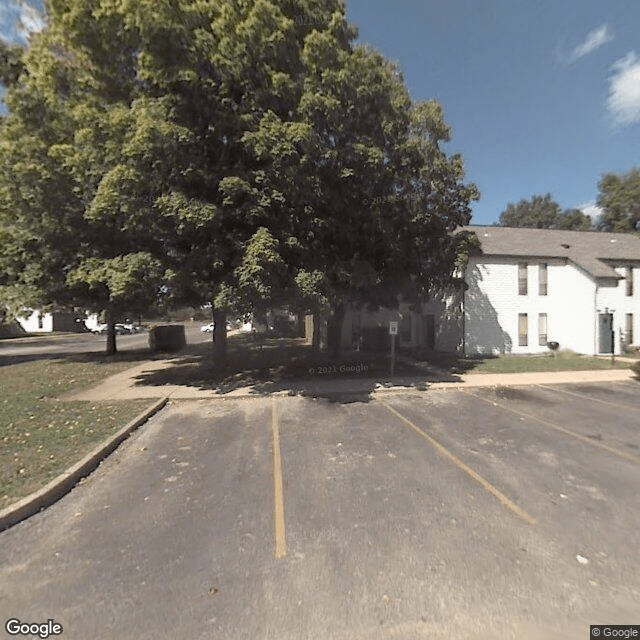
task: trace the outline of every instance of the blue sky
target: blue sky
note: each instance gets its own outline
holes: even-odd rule
[[[473,205],[473,223],[488,224],[495,221],[508,203],[549,192],[563,208],[579,206],[588,210],[598,196],[597,184],[604,172],[624,172],[640,164],[640,2],[636,0],[571,0],[405,0],[395,3],[384,0],[346,0],[347,16],[359,28],[360,42],[367,42],[398,63],[414,99],[436,98],[441,102],[453,135],[447,151],[460,151],[465,159],[468,179],[478,184],[483,199]]]
[[[368,42],[398,64],[414,99],[438,98],[454,135],[446,150],[461,152],[466,162],[468,180],[477,183],[483,198],[473,205],[473,223],[486,225],[496,220],[508,203],[550,192],[563,208],[579,207],[590,212],[598,193],[597,184],[603,172],[623,172],[640,165],[640,1],[629,0],[411,0],[394,3],[387,0],[346,0],[347,16],[359,28],[360,42]],[[38,22],[21,7],[19,0],[0,0],[0,36],[8,40],[20,38],[14,24],[22,16],[31,27]]]
[[[0,37],[6,41],[24,43],[28,32],[42,27],[42,21],[37,11],[32,10],[34,7],[42,11],[44,4],[43,0],[35,0],[28,2],[25,0],[0,0]]]

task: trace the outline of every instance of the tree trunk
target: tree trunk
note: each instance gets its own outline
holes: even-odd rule
[[[223,364],[226,362],[227,348],[227,334],[226,329],[227,317],[227,313],[225,309],[218,309],[213,306],[213,317],[214,325],[213,338],[214,342],[213,349],[214,358],[217,363]]]
[[[106,355],[114,355],[117,351],[116,338],[115,323],[115,319],[112,308],[107,308],[105,315],[105,322],[107,325],[107,332]]]
[[[305,337],[305,315],[304,311],[299,311],[296,315],[296,337]]]
[[[345,315],[346,309],[344,304],[337,304],[332,310],[328,319],[327,335],[328,345],[328,351],[333,358],[337,358],[341,350],[341,344],[342,328]]]
[[[321,337],[320,324],[321,320],[320,315],[317,311],[313,313],[313,323],[312,344],[312,348],[314,352],[319,352],[321,347]]]

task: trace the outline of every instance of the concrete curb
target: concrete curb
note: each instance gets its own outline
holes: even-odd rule
[[[107,440],[100,444],[84,458],[61,474],[39,490],[0,511],[0,532],[31,516],[54,503],[71,490],[80,479],[88,475],[136,429],[146,422],[150,417],[162,409],[169,402],[167,397],[155,402]]]

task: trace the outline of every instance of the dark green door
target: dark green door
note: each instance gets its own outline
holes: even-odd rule
[[[613,315],[610,313],[601,313],[599,316],[599,353],[613,353],[614,349],[613,340]]]

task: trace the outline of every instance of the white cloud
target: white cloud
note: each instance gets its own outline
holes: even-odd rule
[[[576,205],[575,209],[576,208],[582,211],[582,212],[590,217],[593,222],[602,214],[602,209],[597,206],[595,200],[591,201]]]
[[[613,118],[616,125],[623,126],[640,121],[640,59],[633,51],[623,58],[614,63],[612,67],[613,72],[610,78],[610,87],[607,105],[609,111]]]
[[[23,1],[19,2],[21,6],[21,10],[19,32],[25,38],[32,32],[38,32],[42,30],[44,26],[44,22],[42,13],[39,10]]]
[[[613,31],[605,24],[600,27],[590,32],[584,41],[573,50],[568,59],[568,63],[573,63],[584,56],[594,51],[604,44],[612,40],[613,38]]]
[[[0,5],[0,37],[5,40],[11,42],[26,42],[29,33],[40,31],[44,26],[43,12],[44,8],[42,4],[41,0],[11,0],[4,2]]]

